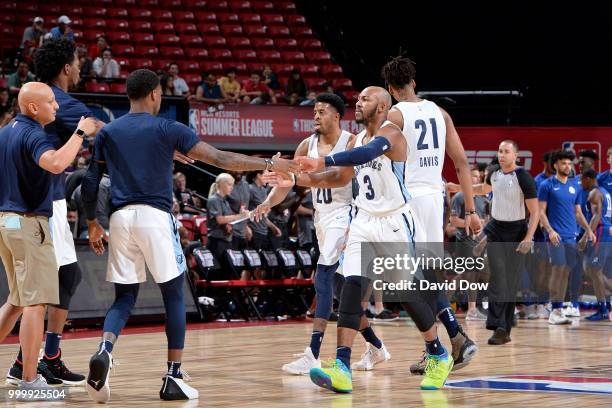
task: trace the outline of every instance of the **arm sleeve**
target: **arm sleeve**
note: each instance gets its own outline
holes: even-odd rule
[[[532,176],[524,169],[520,169],[517,173],[517,178],[525,199],[530,199],[537,198],[537,191],[535,183]]]
[[[167,134],[171,136],[175,141],[174,148],[184,154],[187,154],[200,140],[193,130],[181,123],[174,121],[168,121],[166,125],[166,130]]]
[[[392,147],[389,140],[381,136],[377,136],[366,145],[324,157],[326,166],[352,166],[364,164],[382,155]]]
[[[459,193],[455,194],[451,201],[451,215],[458,216],[456,217],[463,218],[464,216],[464,202],[463,195],[460,191]]]
[[[550,189],[550,184],[548,181],[544,181],[540,186],[538,190],[538,194],[537,194],[539,202],[548,202],[549,195]]]
[[[104,158],[102,154],[104,137],[104,133],[102,130],[96,137],[94,148],[93,156],[82,182],[81,195],[87,219],[92,220],[96,218],[97,196],[98,196],[99,184],[105,170]]]
[[[98,196],[96,208],[96,217],[103,228],[108,228],[109,224],[110,204],[109,206],[110,198],[110,181],[106,178],[102,178],[100,183]]]
[[[27,139],[26,144],[26,148],[29,155],[35,162],[38,165],[41,157],[44,153],[50,150],[54,150],[54,146],[52,145],[47,137],[45,132],[37,130],[31,133]]]

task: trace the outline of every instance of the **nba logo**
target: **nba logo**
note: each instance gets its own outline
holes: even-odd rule
[[[189,127],[195,131],[196,135],[199,135],[199,113],[200,113],[199,109],[190,109],[189,114]]]
[[[299,119],[294,119],[293,122],[293,132],[295,133],[299,133],[300,131],[300,124]]]
[[[567,141],[562,143],[562,150],[572,150],[577,158],[580,151],[587,150],[593,150],[601,160],[601,144],[596,141]],[[595,167],[598,172],[601,171],[600,166],[600,162],[599,159],[596,163]]]

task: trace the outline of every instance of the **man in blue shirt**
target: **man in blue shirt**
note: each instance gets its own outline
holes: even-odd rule
[[[91,359],[87,387],[90,397],[98,402],[106,402],[110,397],[108,374],[113,362],[111,354],[115,342],[126,322],[136,301],[139,283],[146,281],[145,264],[160,287],[166,310],[166,332],[168,343],[168,369],[159,397],[164,400],[191,399],[198,398],[198,392],[183,382],[180,369],[185,339],[185,308],[183,296],[183,283],[186,266],[178,235],[176,221],[171,214],[173,190],[172,173],[173,152],[177,150],[191,157],[224,169],[244,171],[248,170],[273,169],[284,173],[299,172],[299,165],[293,161],[280,159],[277,154],[272,160],[221,151],[199,140],[193,131],[183,124],[156,116],[159,112],[162,93],[159,78],[151,70],[141,69],[130,73],[126,86],[131,108],[127,114],[107,125],[96,136],[93,159],[82,184],[82,196],[88,219],[90,244],[96,253],[100,254],[105,250],[102,241],[104,231],[95,219],[96,194],[102,172],[106,167],[111,183],[111,207],[109,253],[107,280],[115,284],[116,297],[104,321],[103,336],[99,349]]]
[[[71,41],[74,41],[74,33],[71,28],[71,21],[67,15],[61,15],[58,20],[58,26],[51,29],[50,34],[52,39],[56,39],[65,38]]]
[[[22,87],[19,96],[20,113],[12,123],[0,130],[0,157],[4,157],[0,165],[2,176],[0,180],[0,255],[5,266],[10,293],[6,303],[0,309],[0,342],[10,333],[19,316],[23,314],[20,327],[21,356],[19,378],[14,378],[21,389],[45,388],[47,383],[42,375],[37,375],[37,370],[44,371],[45,367],[37,364],[39,347],[44,325],[44,315],[46,304],[59,304],[59,286],[56,263],[48,220],[52,213],[52,173],[57,174],[62,172],[70,165],[81,148],[83,138],[96,132],[95,122],[91,119],[81,118],[72,135],[61,149],[55,150],[42,127],[55,120],[58,106],[52,91],[47,85],[39,82],[31,82]]]
[[[612,147],[609,147],[607,151],[607,162],[609,166],[609,169],[601,173],[597,177],[597,182],[599,186],[605,189],[612,195]]]
[[[570,322],[562,312],[563,301],[565,297],[568,281],[569,273],[576,261],[576,222],[586,230],[587,239],[593,242],[597,241],[582,213],[579,201],[579,186],[573,181],[569,177],[575,155],[570,151],[565,150],[554,153],[551,160],[556,171],[556,175],[543,182],[538,191],[538,197],[540,204],[541,225],[548,235],[550,257],[552,265],[551,286],[552,311],[549,317],[549,324],[565,324]]]

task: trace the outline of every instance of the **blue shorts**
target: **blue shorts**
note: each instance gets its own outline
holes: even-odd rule
[[[608,269],[612,263],[612,237],[609,232],[609,227],[600,228],[600,229],[597,235],[598,241],[595,245],[589,243],[589,245],[585,251],[585,265],[602,270],[607,264]]]
[[[563,237],[558,247],[549,242],[548,244],[548,248],[550,256],[550,261],[553,266],[567,266],[572,269],[575,265],[577,260],[576,241],[576,237],[568,238]]]

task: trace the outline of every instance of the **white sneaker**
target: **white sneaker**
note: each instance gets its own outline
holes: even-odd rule
[[[549,324],[554,325],[569,324],[570,320],[564,315],[561,309],[554,309],[550,314],[548,322]]]
[[[298,359],[290,363],[286,364],[282,366],[282,370],[288,373],[296,375],[309,375],[311,368],[321,368],[321,360],[315,358],[310,347],[307,347],[304,351],[304,353],[295,355]]]
[[[570,304],[570,305],[563,309],[563,312],[564,316],[569,317],[581,317],[579,308],[574,306]]]
[[[487,316],[482,313],[479,309],[473,309],[466,314],[466,321],[485,321],[487,320]]]
[[[550,314],[550,312],[546,307],[546,305],[539,304],[536,306],[536,310],[537,318],[540,319],[548,319]]]
[[[366,342],[367,347],[366,350],[362,356],[360,361],[351,364],[351,367],[353,370],[366,371],[372,370],[376,364],[389,360],[391,357],[383,343],[380,349],[378,349],[371,344]]]
[[[179,378],[172,377],[171,375],[165,375],[163,379],[163,384],[159,394],[161,400],[190,400],[199,398],[199,392],[191,386],[187,385],[183,379]]]
[[[532,305],[527,306],[525,310],[527,320],[533,320],[538,319],[537,309],[536,305],[532,304]]]

